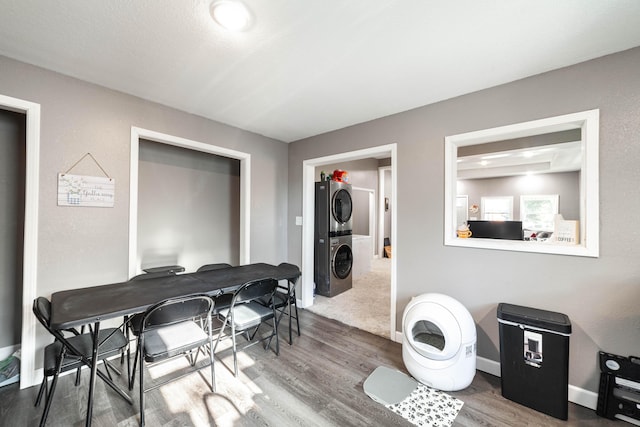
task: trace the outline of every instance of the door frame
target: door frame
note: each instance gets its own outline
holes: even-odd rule
[[[397,209],[397,193],[396,189],[397,183],[397,143],[385,145],[321,157],[303,161],[302,184],[302,214],[303,218],[302,231],[302,265],[301,288],[301,307],[308,307],[313,305],[314,275],[314,199],[315,168],[323,165],[375,157],[389,156],[391,160],[392,188],[392,198],[391,205],[392,209]],[[396,312],[397,264],[398,248],[395,239],[397,227],[396,221],[397,215],[392,215],[391,234],[394,254],[391,260],[390,323],[390,336],[392,340],[397,341],[398,337],[396,333]]]
[[[251,158],[250,154],[217,146],[162,133],[137,127],[131,127],[130,177],[129,256],[129,278],[141,273],[137,270],[137,239],[138,199],[139,141],[143,139],[151,141],[235,159],[240,160],[240,249],[239,260],[241,265],[250,263],[250,214]]]
[[[25,186],[24,239],[22,312],[20,383],[20,390],[29,387],[37,382],[35,367],[36,337],[36,320],[32,313],[32,302],[37,296],[37,275],[38,265],[37,261],[38,237],[39,160],[41,111],[40,104],[8,96],[0,95],[0,108],[11,111],[26,114],[26,157]]]
[[[385,212],[385,199],[386,195],[384,190],[386,185],[385,172],[388,171],[392,171],[392,166],[383,166],[378,168],[378,185],[380,190],[378,194],[379,200],[378,218],[377,233],[378,231],[376,244],[377,248],[377,252],[380,257],[384,257],[384,234]],[[392,174],[392,181],[396,181]],[[392,187],[392,191],[395,191],[395,187]],[[393,205],[391,205],[391,209],[393,209]],[[393,220],[393,214],[392,216],[392,222]]]

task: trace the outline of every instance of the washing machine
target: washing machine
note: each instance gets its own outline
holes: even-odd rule
[[[351,184],[333,181],[323,181],[315,183],[315,217],[316,235],[332,237],[338,236],[351,235],[353,226],[352,209],[353,209],[352,196],[352,188]]]
[[[350,289],[352,285],[352,269],[353,263],[352,240],[352,206],[351,185],[346,183],[333,181],[316,182],[315,189],[315,230],[314,265],[314,276],[316,287],[316,294],[331,297]]]
[[[328,297],[332,297],[348,290],[352,288],[352,270],[353,264],[352,235],[331,237],[324,239],[318,239],[315,250],[315,272],[316,294]]]

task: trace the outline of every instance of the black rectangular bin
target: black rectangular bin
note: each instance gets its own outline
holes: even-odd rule
[[[565,314],[504,303],[499,303],[497,310],[497,318],[499,323],[501,378],[502,395],[508,399],[565,421],[568,416],[568,384],[569,338],[571,331],[571,322]]]

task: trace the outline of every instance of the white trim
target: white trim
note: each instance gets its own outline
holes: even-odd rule
[[[250,207],[251,165],[251,155],[246,153],[174,136],[132,126],[131,131],[130,176],[130,205],[129,228],[129,277],[133,276],[139,273],[136,266],[137,248],[137,223],[139,142],[141,138],[152,141],[203,152],[240,160],[240,252],[239,257],[241,265],[250,263]]]
[[[599,257],[599,109],[586,111],[500,127],[445,137],[445,193],[444,246],[453,246],[554,254],[593,257]],[[455,204],[457,173],[457,147],[481,144],[489,142],[561,131],[571,129],[582,129],[582,146],[583,152],[580,191],[580,232],[582,245],[572,245],[550,244],[543,242],[532,242],[489,239],[458,239],[455,233]]]
[[[371,248],[371,258],[375,257],[376,250],[375,245],[377,233],[376,235],[377,224],[376,196],[376,190],[368,188],[352,186],[352,191],[360,191],[364,192],[368,194],[368,201],[367,199],[369,215],[368,218],[369,225],[368,230],[368,235],[371,239],[372,243]]]
[[[597,406],[598,394],[594,392],[575,386],[568,384],[568,401],[588,408],[596,411]],[[476,366],[477,370],[484,372],[497,377],[501,377],[500,363],[492,360],[481,357],[477,357],[476,362]]]
[[[391,144],[317,158],[303,161],[302,182],[302,214],[303,218],[302,233],[302,256],[301,299],[303,308],[313,305],[313,298],[314,280],[313,276],[314,264],[314,192],[315,170],[317,166],[374,157],[378,157],[382,154],[387,154],[391,157],[392,179],[392,208],[397,209],[397,193],[396,189],[397,177],[397,143]],[[398,248],[394,243],[394,253],[391,259],[390,331],[392,338],[396,333],[396,279]],[[397,230],[396,219],[398,215],[393,215],[391,228],[392,240],[396,236]]]
[[[38,226],[39,172],[40,132],[41,111],[39,104],[6,96],[0,94],[0,107],[9,110],[26,114],[26,154],[24,242],[23,279],[22,312],[21,360],[20,383],[21,389],[34,385],[36,338],[36,319],[32,314],[31,305],[37,294],[37,282]]]
[[[477,356],[476,361],[476,369],[483,372],[490,374],[499,378],[501,375],[500,363],[483,357]]]
[[[384,255],[384,229],[385,195],[384,189],[385,187],[385,171],[391,170],[391,166],[384,166],[378,168],[378,186],[379,190],[378,199],[379,206],[378,213],[378,223],[377,248],[378,256],[383,257]]]

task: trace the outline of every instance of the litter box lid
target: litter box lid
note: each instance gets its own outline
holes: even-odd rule
[[[399,371],[384,366],[380,366],[374,370],[364,382],[363,387],[365,394],[375,401],[385,405],[397,404],[401,402],[413,392],[418,387],[418,382],[405,374]]]

